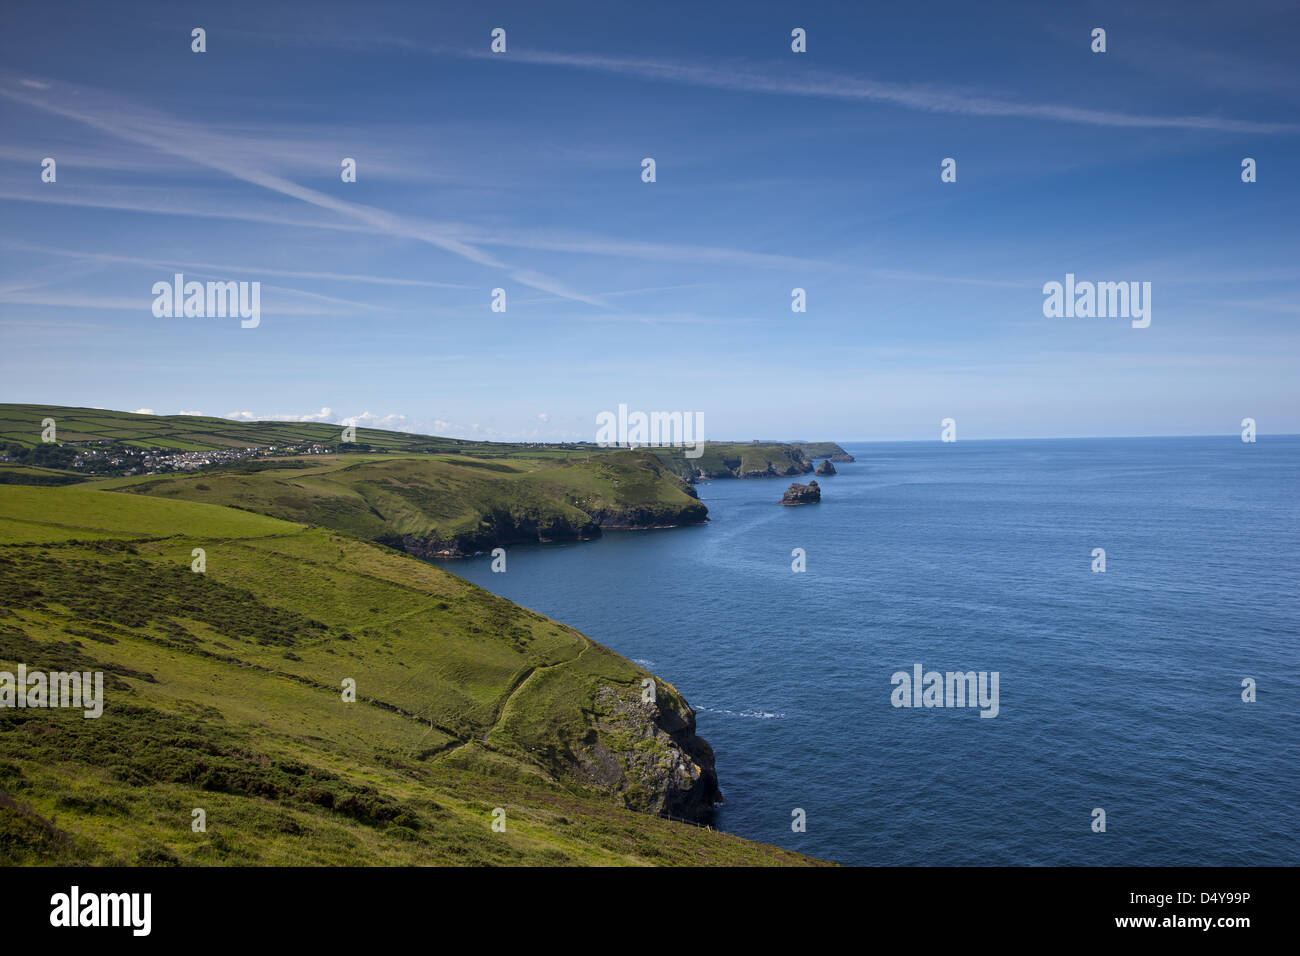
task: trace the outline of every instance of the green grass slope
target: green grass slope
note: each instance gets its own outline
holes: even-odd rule
[[[237,508],[324,527],[392,545],[420,556],[454,556],[516,543],[591,538],[610,528],[634,528],[697,523],[706,519],[708,510],[693,496],[690,488],[649,453],[609,450],[569,459],[520,458],[488,460],[458,456],[326,456],[274,461],[274,467],[241,468],[198,474],[108,480],[100,486],[168,499],[195,501]]]
[[[63,488],[0,486],[0,670],[103,671],[104,716],[87,720],[79,710],[0,708],[0,864],[790,864],[815,862],[792,853],[663,818],[694,811],[713,794],[712,753],[694,734],[694,715],[674,688],[571,629],[512,604],[423,562],[329,530],[210,504],[105,491],[83,484]],[[195,548],[205,551],[206,573],[190,570]],[[642,680],[653,680],[657,702],[642,701]],[[191,828],[195,808],[206,813],[206,832]],[[505,811],[505,832],[492,829],[496,808]],[[346,680],[355,681],[356,702],[342,699]]]
[[[596,537],[604,529],[662,527],[703,522],[708,514],[687,482],[649,450],[604,449],[589,445],[546,446],[462,442],[422,435],[359,429],[354,443],[340,446],[341,428],[317,423],[245,423],[189,416],[155,416],[55,406],[0,405],[0,457],[0,484],[55,486],[93,479],[102,487],[239,508],[342,531],[429,557],[461,555],[517,543]],[[41,442],[42,421],[54,419],[57,442]],[[173,451],[197,453],[178,462],[169,457]],[[344,454],[321,454],[321,445]]]

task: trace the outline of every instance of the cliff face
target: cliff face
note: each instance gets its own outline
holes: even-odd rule
[[[820,458],[840,462],[850,462],[855,459],[834,442],[810,443],[751,442],[742,443],[706,442],[702,456],[687,459],[678,449],[654,449],[665,468],[691,482],[724,478],[752,478],[796,476],[813,472],[815,460]]]
[[[767,448],[745,449],[743,454],[720,454],[688,467],[686,476],[689,481],[712,480],[722,478],[758,478],[792,476],[813,472],[813,463],[802,451],[792,446],[782,446],[776,449]]]
[[[506,512],[489,512],[481,521],[478,530],[445,536],[434,533],[425,535],[402,535],[396,542],[384,539],[383,543],[398,544],[402,550],[414,556],[424,558],[462,557],[516,544],[572,540],[586,540],[600,536],[600,527],[594,520],[575,521],[556,516],[517,515]]]
[[[591,512],[591,518],[598,529],[625,530],[671,527],[701,523],[707,520],[707,508],[701,503],[682,507],[639,507],[619,509],[598,509]]]
[[[825,459],[838,463],[853,463],[856,459],[835,442],[798,442],[796,443],[812,460]]]
[[[475,530],[448,535],[436,534],[391,536],[380,541],[420,558],[440,558],[463,557],[517,544],[588,540],[599,537],[603,530],[628,530],[673,527],[708,521],[708,508],[696,500],[680,506],[664,504],[618,508],[600,508],[580,513],[582,517],[528,512],[520,513],[499,509],[486,513]]]
[[[597,724],[581,760],[595,785],[620,792],[628,808],[693,820],[704,818],[721,799],[711,746],[696,734],[695,713],[672,686],[656,681],[656,699],[647,702],[634,690],[632,695],[607,686],[596,697]]]
[[[734,477],[745,478],[776,477],[792,476],[810,473],[813,469],[812,463],[801,455],[792,455],[789,461],[768,462],[766,467],[733,472]]]

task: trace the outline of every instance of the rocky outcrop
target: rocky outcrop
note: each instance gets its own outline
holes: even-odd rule
[[[785,493],[780,503],[784,505],[799,505],[820,502],[821,492],[816,480],[812,480],[808,484],[792,483]]]
[[[736,477],[743,478],[774,477],[792,476],[810,473],[813,469],[813,463],[800,450],[791,448],[785,455],[778,458],[774,457],[766,461],[765,467],[742,470],[738,467],[732,472]]]
[[[624,689],[608,686],[601,689],[596,698],[597,734],[584,755],[587,772],[594,778],[593,782],[620,791],[628,808],[692,820],[704,819],[723,798],[719,789],[712,747],[696,734],[695,713],[672,686],[656,680],[655,700],[645,700],[638,685],[630,694]]]
[[[462,557],[516,544],[558,541],[588,540],[600,536],[600,526],[587,515],[585,521],[572,521],[557,516],[517,515],[501,511],[493,511],[485,515],[475,530],[446,536],[435,533],[393,536],[394,540],[381,538],[380,543],[396,547],[418,558],[437,558]]]
[[[827,460],[839,463],[850,463],[855,462],[856,459],[851,454],[841,451],[831,455]]]
[[[830,459],[826,459],[821,462],[815,470],[815,474],[819,476],[832,476],[837,474],[836,470]]]
[[[608,509],[592,510],[590,516],[599,529],[618,530],[631,530],[657,528],[677,527],[682,525],[703,523],[708,520],[706,507],[699,503],[683,507]]]

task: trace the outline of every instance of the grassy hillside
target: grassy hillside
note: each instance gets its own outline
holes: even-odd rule
[[[0,669],[88,670],[105,672],[105,714],[96,720],[67,709],[0,709],[0,863],[189,864],[527,864],[781,864],[811,862],[794,854],[656,816],[696,812],[712,793],[711,751],[694,733],[694,714],[673,687],[655,679],[657,703],[641,701],[647,672],[563,625],[527,611],[425,563],[332,531],[210,504],[105,491],[84,484],[65,487],[0,486]],[[207,832],[190,829],[194,808],[206,811]],[[206,552],[206,573],[190,570],[195,547]],[[506,832],[491,829],[495,807],[505,810]],[[341,687],[355,680],[356,702],[344,702]]]
[[[689,485],[650,452],[599,448],[592,445],[545,446],[463,442],[421,435],[358,429],[355,443],[340,444],[342,428],[315,423],[243,423],[187,416],[153,416],[49,406],[0,405],[0,451],[13,460],[0,462],[0,484],[57,485],[93,478],[106,486],[154,496],[230,506],[346,532],[425,556],[455,556],[517,543],[596,537],[605,529],[657,527],[703,522],[708,516]],[[41,442],[42,420],[54,419],[56,442]]]
[[[102,486],[159,497],[238,507],[282,518],[321,526],[385,543],[420,556],[454,556],[516,543],[596,537],[604,529],[677,525],[704,521],[708,512],[689,488],[648,453],[609,450],[565,460],[519,457],[499,461],[457,456],[314,456],[204,474],[112,480]]]

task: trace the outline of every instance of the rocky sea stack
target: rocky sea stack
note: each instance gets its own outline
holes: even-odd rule
[[[821,495],[820,489],[815,479],[806,484],[792,483],[785,493],[780,503],[784,505],[800,505],[819,502]]]
[[[825,459],[816,468],[815,473],[819,476],[832,476],[837,474],[836,469],[829,459]]]

